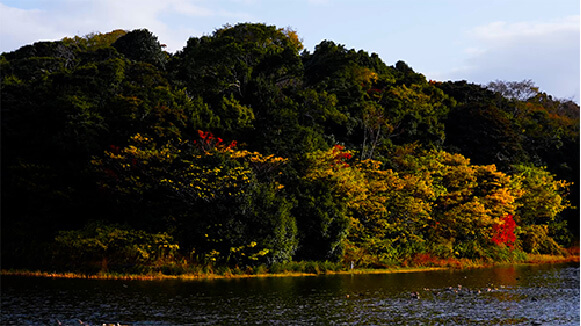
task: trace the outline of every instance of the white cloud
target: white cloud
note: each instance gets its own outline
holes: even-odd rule
[[[465,51],[465,58],[460,66],[445,74],[449,80],[465,79],[477,83],[485,83],[497,79],[514,81],[526,79],[533,79],[541,90],[561,98],[568,98],[573,96],[575,101],[579,102],[580,75],[579,77],[580,43],[579,15],[566,17],[560,21],[542,22],[520,22],[516,23],[494,22],[468,31],[469,42],[472,46],[467,47]]]
[[[514,23],[500,22],[493,22],[486,25],[478,27],[469,32],[481,40],[493,42],[505,41],[509,41],[515,38],[526,37],[545,37],[549,35],[553,35],[572,30],[579,30],[579,15],[565,17],[563,20],[551,22],[518,22]]]
[[[86,1],[68,0],[56,0],[51,2],[51,6],[45,10],[35,9],[22,9],[10,7],[0,3],[0,51],[12,51],[24,45],[47,39],[53,40],[75,35],[85,35],[92,32],[107,32],[119,28],[128,30],[140,28],[146,28],[156,35],[161,43],[167,44],[167,50],[173,52],[182,48],[190,36],[199,36],[201,32],[192,27],[196,23],[191,23],[186,26],[180,26],[174,21],[174,17],[201,18],[213,18],[248,19],[252,17],[246,13],[213,8],[215,4],[190,0],[123,0],[90,0]]]
[[[37,9],[28,10],[8,7],[0,3],[0,51],[14,50],[25,44],[34,42],[40,39],[52,39],[58,31],[38,23],[42,21],[45,13],[41,10]]]
[[[181,0],[171,0],[166,2],[172,10],[181,14],[193,16],[211,16],[216,14],[214,10],[207,8],[195,5],[191,1]]]
[[[329,0],[307,0],[307,3],[311,5],[330,5],[331,1]]]

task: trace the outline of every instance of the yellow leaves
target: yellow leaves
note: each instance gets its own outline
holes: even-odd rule
[[[136,154],[138,150],[136,146],[131,145],[129,146],[124,149],[124,153],[130,154],[134,154],[134,155]]]
[[[352,69],[354,78],[354,81],[359,84],[363,84],[363,85],[368,87],[372,85],[372,83],[376,83],[378,79],[378,74],[367,67],[354,66]]]
[[[106,152],[107,156],[111,159],[122,159],[125,157],[120,154],[116,154],[111,152]]]
[[[251,162],[258,163],[269,163],[269,164],[286,162],[288,159],[277,157],[273,154],[264,157],[261,153],[257,152],[251,152],[244,150],[240,151],[232,151],[231,158],[236,159],[246,159]]]
[[[300,40],[296,31],[289,28],[283,28],[279,29],[279,31],[288,38],[291,44],[295,46],[298,51],[302,50],[304,47],[302,43],[302,40]]]
[[[515,204],[519,207],[517,212],[524,224],[530,224],[549,223],[554,220],[558,213],[571,206],[566,197],[571,183],[559,180],[555,180],[553,175],[547,171],[544,167],[524,166],[516,166],[515,168],[520,178],[520,186],[522,193]]]
[[[359,162],[359,165],[361,169],[365,171],[380,173],[384,171],[379,171],[379,170],[383,164],[383,162],[378,161],[370,159],[366,159]]]

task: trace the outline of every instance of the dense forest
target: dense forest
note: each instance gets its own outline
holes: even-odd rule
[[[122,272],[134,273],[192,266],[266,266],[289,261],[353,262],[359,267],[403,266],[418,257],[506,260],[529,253],[559,253],[579,239],[579,105],[569,100],[559,100],[539,91],[532,81],[496,81],[484,86],[461,81],[434,81],[415,71],[402,60],[389,67],[374,53],[352,50],[331,41],[322,41],[312,52],[305,50],[296,31],[248,23],[223,27],[206,36],[190,38],[182,50],[170,54],[149,30],[117,31],[64,38],[56,42],[38,42],[1,55],[1,132],[2,268]]]

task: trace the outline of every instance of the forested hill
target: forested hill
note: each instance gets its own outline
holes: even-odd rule
[[[405,263],[420,254],[443,258],[504,259],[516,253],[556,253],[579,237],[579,205],[579,105],[539,93],[532,82],[496,82],[485,87],[461,81],[431,81],[401,61],[389,67],[374,53],[352,50],[330,41],[322,41],[312,52],[304,50],[296,31],[258,24],[241,24],[216,30],[211,36],[191,37],[181,52],[169,54],[149,30],[136,30],[68,37],[56,42],[39,42],[1,55],[2,267],[81,269],[99,260],[101,269],[129,270],[167,260],[182,264],[247,265],[295,260],[355,261],[359,266],[378,266]]]

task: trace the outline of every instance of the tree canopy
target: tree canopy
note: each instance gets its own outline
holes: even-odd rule
[[[521,82],[495,81],[483,86],[461,81],[431,81],[401,60],[389,67],[378,55],[324,40],[311,52],[304,49],[296,30],[260,24],[246,23],[220,28],[209,35],[190,38],[182,51],[166,53],[154,33],[144,29],[69,37],[55,42],[38,42],[1,55],[2,255],[4,267],[77,268],[90,265],[97,269],[126,270],[140,265],[158,266],[160,261],[217,266],[248,266],[298,260],[328,260],[378,266],[403,263],[422,253],[445,258],[499,259],[499,252],[517,251],[555,253],[579,237],[579,105],[569,100],[559,100],[540,92],[529,79]],[[65,257],[76,257],[74,267]]]

